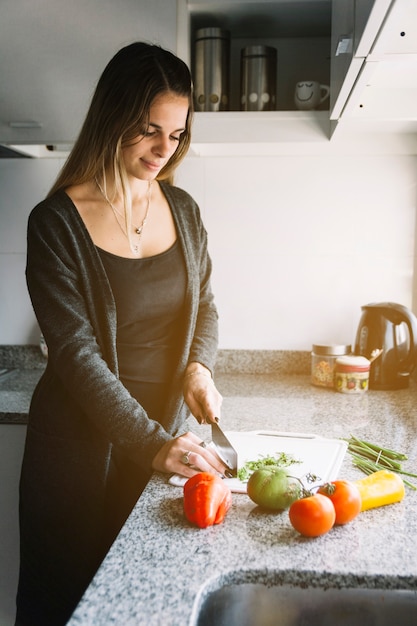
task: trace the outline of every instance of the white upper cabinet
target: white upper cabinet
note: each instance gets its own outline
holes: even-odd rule
[[[368,3],[369,15],[363,15],[367,22],[364,27],[353,22],[353,15],[364,0],[335,0],[333,12],[332,63],[332,83],[334,87],[332,94],[331,119],[347,124],[364,121],[368,128],[372,125],[411,132],[417,132],[417,0],[376,0]],[[346,52],[340,51],[340,42],[346,36],[356,43]],[[343,12],[338,11],[343,4]]]
[[[370,50],[390,4],[391,0],[383,0],[384,5],[376,13],[374,0],[333,0],[332,17],[331,60],[331,91],[330,114],[331,119],[339,119],[351,91],[354,85],[366,57]]]
[[[50,0],[1,0],[0,23],[0,80],[1,84],[0,107],[0,144],[71,144],[77,136],[96,83],[106,64],[119,48],[134,41],[141,40],[160,44],[174,51],[176,47],[176,0]]]
[[[379,134],[400,132],[404,140],[406,133],[415,133],[417,97],[414,86],[417,76],[414,66],[417,20],[417,0],[214,0],[177,0],[178,10],[177,51],[190,65],[195,76],[196,31],[201,28],[218,27],[228,30],[231,36],[230,59],[230,111],[196,112],[193,147],[197,154],[238,154],[243,150],[261,154],[268,154],[278,150],[315,150],[318,144],[336,136],[335,127],[349,126],[360,134],[363,129],[361,118],[366,122],[366,130]],[[240,112],[240,52],[246,45],[260,44],[275,47],[277,51],[276,110],[263,112]],[[293,102],[296,82],[307,80],[330,86],[330,98],[315,110],[299,111]]]
[[[387,59],[393,60],[399,55],[417,55],[417,4],[416,0],[395,0],[391,5],[390,9],[387,13],[382,29],[377,38],[371,50],[368,60]]]

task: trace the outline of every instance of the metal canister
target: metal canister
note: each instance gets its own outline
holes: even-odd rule
[[[194,84],[194,100],[196,111],[221,111],[229,109],[230,97],[229,77],[230,69],[230,31],[215,27],[210,27],[196,30],[195,51]]]
[[[261,45],[251,45],[241,50],[241,111],[264,111],[275,110],[276,104],[276,84],[277,62],[277,50],[273,47]]]

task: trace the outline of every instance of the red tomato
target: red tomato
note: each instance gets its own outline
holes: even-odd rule
[[[360,513],[362,501],[359,489],[354,483],[344,480],[337,480],[324,485],[318,490],[318,493],[325,495],[331,500],[334,506],[336,514],[336,524],[345,524],[351,521]]]
[[[314,495],[299,499],[292,504],[289,510],[289,516],[292,526],[301,534],[308,537],[316,537],[326,533],[333,527],[336,517],[335,509],[331,500],[325,496],[318,493]]]

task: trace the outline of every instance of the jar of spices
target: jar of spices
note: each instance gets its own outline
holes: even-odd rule
[[[323,387],[334,388],[334,371],[336,360],[339,356],[347,355],[351,353],[351,345],[312,345],[311,362],[311,381],[313,385]]]
[[[335,375],[334,379],[335,389],[341,393],[356,394],[364,393],[368,390],[370,366],[370,361],[366,358],[362,356],[357,356],[351,355],[337,358],[335,368]]]

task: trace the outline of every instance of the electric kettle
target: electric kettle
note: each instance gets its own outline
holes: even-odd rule
[[[417,317],[403,305],[390,302],[384,303],[372,303],[362,306],[362,314],[357,331],[355,345],[355,354],[371,359],[373,350],[383,349],[381,355],[372,362],[370,372],[369,389],[386,390],[402,389],[408,387],[410,375],[417,363]]]

